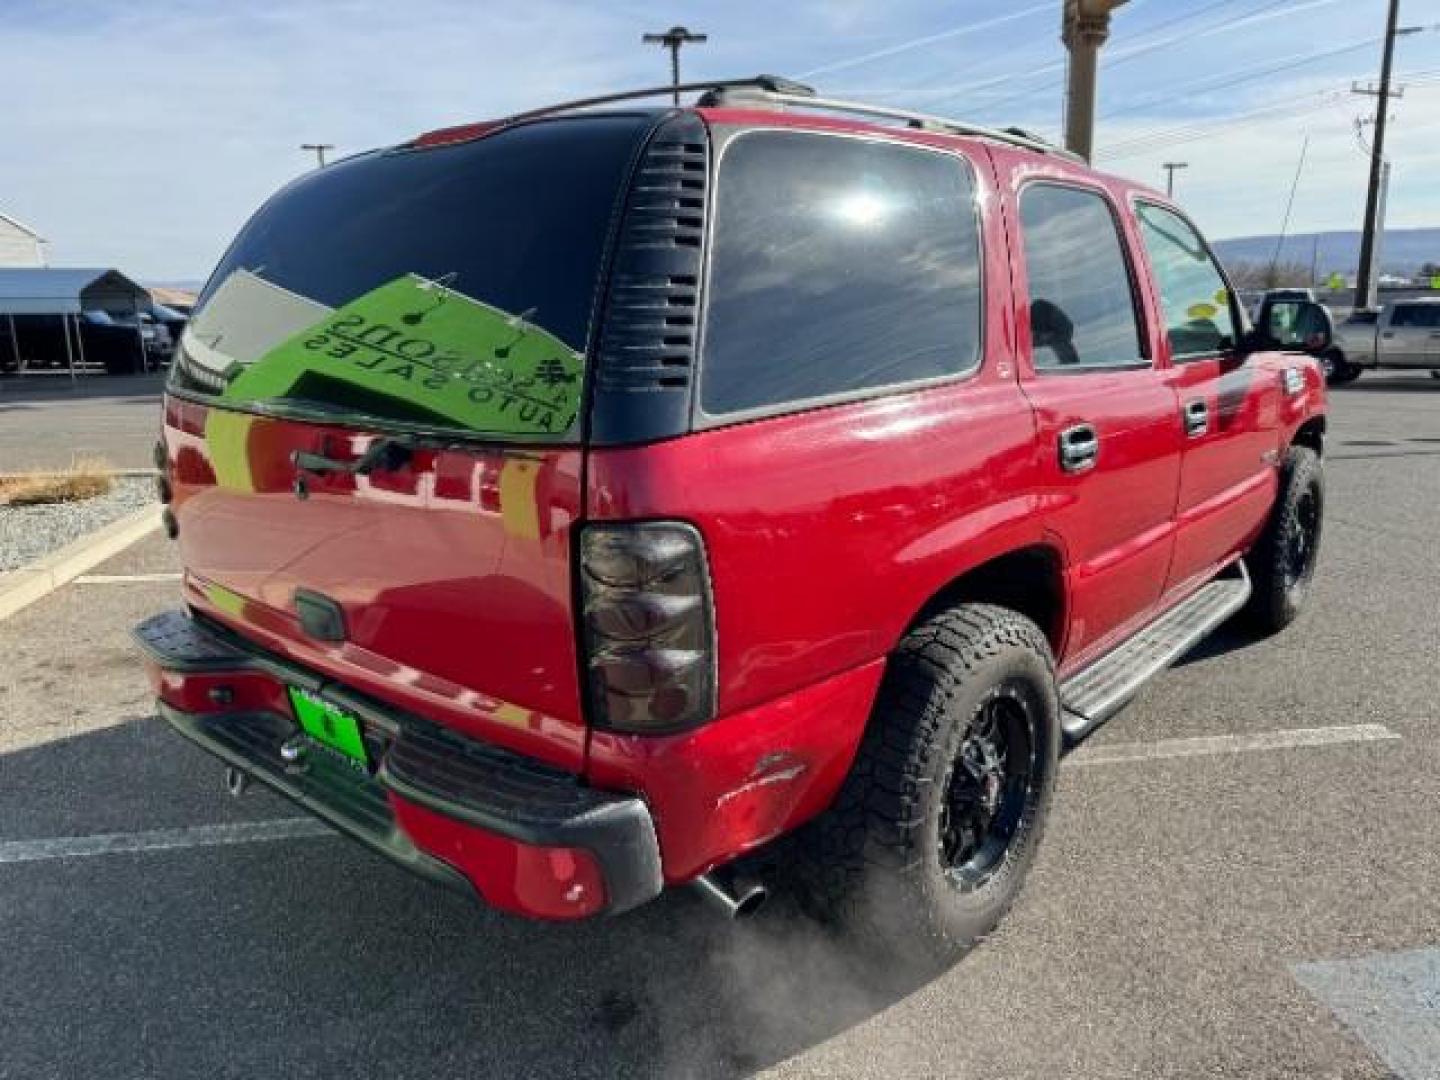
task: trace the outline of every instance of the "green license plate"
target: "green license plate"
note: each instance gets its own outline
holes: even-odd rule
[[[324,701],[304,690],[291,687],[288,692],[295,715],[305,733],[317,742],[362,765],[369,763],[358,719],[349,713]]]

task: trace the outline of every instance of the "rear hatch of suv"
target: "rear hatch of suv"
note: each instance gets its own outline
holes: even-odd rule
[[[583,766],[585,735],[576,646],[571,555],[583,503],[582,403],[605,268],[630,172],[654,120],[638,114],[559,118],[365,154],[314,172],[277,193],[248,223],[212,275],[175,357],[166,408],[166,450],[188,602],[195,611],[260,646],[373,698],[575,771]]]

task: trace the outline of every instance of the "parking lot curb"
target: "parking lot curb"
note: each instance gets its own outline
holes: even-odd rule
[[[0,480],[6,481],[27,480],[40,480],[56,478],[72,475],[72,470],[57,469],[53,470],[38,469],[15,472],[0,472]],[[124,468],[100,470],[95,475],[103,475],[115,479],[141,479],[157,476],[159,472],[153,468]]]
[[[23,568],[0,576],[0,621],[5,619],[47,595],[161,527],[159,507],[149,506],[97,530]]]

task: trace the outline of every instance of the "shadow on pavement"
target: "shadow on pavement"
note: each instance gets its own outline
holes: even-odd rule
[[[0,1075],[327,1076],[447,1077],[584,1076],[739,1077],[784,1059],[873,1016],[923,984],[923,978],[874,975],[781,900],[748,923],[726,923],[686,893],[670,894],[624,917],[580,924],[546,925],[507,918],[409,876],[342,838],[319,838],[0,865],[0,949],[7,975],[0,983]],[[294,816],[298,812],[267,794],[234,801],[221,793],[221,767],[150,718],[0,757],[0,841]]]
[[[1243,613],[1230,619],[1204,638],[1191,649],[1169,666],[1172,670],[1219,657],[1258,644],[1260,639],[1245,626]]]

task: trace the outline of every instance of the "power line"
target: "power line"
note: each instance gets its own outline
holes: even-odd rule
[[[1278,114],[1294,116],[1332,107],[1344,91],[1338,88],[1281,100],[1251,111],[1232,115],[1221,120],[1154,130],[1114,144],[1097,153],[1097,157],[1112,160],[1130,157],[1200,138],[1206,138],[1218,129],[1243,126]],[[1297,108],[1297,103],[1311,101],[1310,105]]]
[[[1115,46],[1107,57],[1105,66],[1107,71],[1122,63],[1176,44],[1192,42],[1198,38],[1210,37],[1298,11],[1340,2],[1335,0],[1270,0],[1265,4],[1233,21],[1215,24],[1196,31],[1178,34],[1156,41],[1139,40],[1131,47]],[[1063,85],[1063,79],[1048,81],[1042,85],[984,105],[986,109],[996,109]],[[1199,16],[1221,5],[1217,3],[1161,25],[1166,28]],[[1014,76],[1009,80],[991,80],[987,85],[1031,77],[1044,71],[1063,66],[1062,63]]]
[[[1064,68],[1066,63],[1063,58],[1030,69],[1024,72],[1001,75],[986,79],[932,91],[922,95],[921,100],[945,100],[973,90],[982,89],[1026,79]],[[1196,18],[1214,9],[1234,3],[1240,0],[1216,0],[1205,7],[1159,24],[1141,33],[1141,39],[1154,32]],[[1048,83],[1040,89],[1063,85],[1063,78],[1057,82]],[[1291,0],[1272,0],[1272,4],[1285,3]],[[1043,10],[1053,10],[1053,4],[1043,6]],[[1025,15],[1037,9],[1026,9]],[[1039,91],[1027,91],[1024,96]],[[937,92],[942,94],[938,98],[934,96]]]
[[[991,19],[967,24],[919,37],[861,55],[833,62],[799,73],[796,78],[805,78],[858,66],[982,30],[987,29],[1043,12],[1054,10],[1053,0]]]
[[[1365,48],[1381,40],[1377,37],[1334,49],[1285,58],[1286,62],[1268,67],[1249,69],[1242,73],[1221,80],[1207,79],[1174,87],[1164,95],[1155,95],[1130,105],[1101,114],[1101,120],[1138,111],[1157,103],[1184,100],[1187,95],[1181,94],[1177,97],[1175,92],[1191,90],[1203,92],[1225,89],[1267,75],[1295,69],[1318,60]]]
[[[1215,131],[1233,127],[1243,127],[1279,114],[1287,118],[1333,107],[1343,97],[1348,87],[1348,79],[1346,85],[1286,98],[1251,111],[1232,115],[1223,119],[1148,131],[1097,151],[1097,159],[1118,160],[1156,151],[1211,136]],[[1395,73],[1394,78],[1405,81],[1409,88],[1430,89],[1440,85],[1440,69],[1426,69],[1408,73]],[[1312,104],[1298,109],[1293,106],[1308,101]]]

